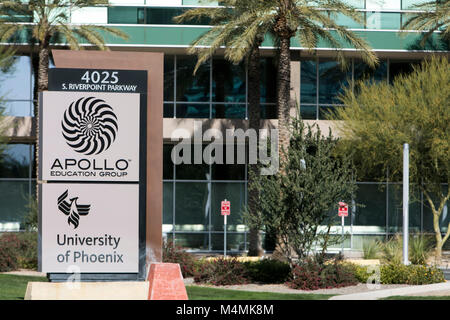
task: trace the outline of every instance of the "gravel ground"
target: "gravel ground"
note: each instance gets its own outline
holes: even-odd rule
[[[366,292],[374,290],[381,290],[397,288],[406,287],[409,285],[380,285],[380,289],[374,289],[368,288],[367,284],[360,284],[353,286],[344,287],[340,288],[326,289],[312,290],[302,290],[292,289],[282,284],[257,284],[235,285],[218,286],[204,285],[199,285],[194,283],[192,278],[185,278],[184,281],[186,285],[204,286],[207,287],[238,290],[249,291],[267,292],[286,293],[304,293],[327,294],[349,294]]]

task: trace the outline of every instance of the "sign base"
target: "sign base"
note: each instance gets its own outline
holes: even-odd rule
[[[25,296],[25,300],[147,300],[148,296],[149,284],[147,281],[129,281],[125,282],[68,282],[60,283],[38,282],[29,282],[27,288]]]
[[[150,267],[148,278],[149,285],[148,298],[150,300],[188,300],[188,298],[181,271],[179,264],[171,263],[153,263]]]

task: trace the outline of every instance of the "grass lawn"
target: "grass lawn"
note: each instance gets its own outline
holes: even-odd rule
[[[186,286],[188,296],[190,300],[326,300],[334,295],[318,294],[288,294],[265,292],[255,292],[213,288],[209,288],[194,286]]]
[[[382,300],[450,300],[450,296],[390,296],[392,297],[383,298]]]
[[[23,300],[27,286],[27,283],[31,281],[35,282],[40,281],[46,282],[48,280],[44,277],[22,276],[18,275],[0,274],[0,300]]]

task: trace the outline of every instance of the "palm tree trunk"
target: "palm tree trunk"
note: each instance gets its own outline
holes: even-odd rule
[[[34,101],[34,117],[36,132],[35,155],[36,176],[38,182],[39,176],[39,151],[40,153],[39,138],[40,130],[39,125],[40,121],[39,104],[39,93],[44,91],[48,89],[48,76],[50,47],[50,36],[47,36],[44,41],[39,44],[37,71],[35,68]],[[37,184],[36,189],[36,198],[37,204],[39,201],[39,189]],[[33,66],[36,67],[36,63],[34,61]]]
[[[248,64],[248,105],[249,125],[249,129],[255,131],[258,138],[257,143],[259,142],[260,116],[260,56],[259,47],[260,43],[256,43],[249,55]],[[259,230],[252,227],[249,231],[249,245],[248,256],[260,256],[264,253],[261,244],[261,239]],[[258,199],[259,195],[257,190],[254,188],[249,188],[248,197],[249,214],[256,213],[258,210]],[[252,185],[254,177],[258,174],[258,168],[257,164],[249,164],[248,185]],[[258,145],[256,149],[258,151]]]
[[[290,99],[290,37],[280,37],[279,59],[277,79],[277,95],[278,121],[280,156],[280,164],[282,164],[284,159],[283,149],[286,153],[287,152],[289,145]]]

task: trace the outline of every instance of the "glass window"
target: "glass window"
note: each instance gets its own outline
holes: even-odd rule
[[[31,155],[32,149],[31,145],[25,144],[8,144],[6,148],[0,158],[0,178],[26,178],[30,176],[30,171]]]
[[[0,214],[0,222],[22,222],[24,218],[28,212],[27,205],[30,197],[29,190],[29,181],[0,181],[0,201],[1,205]]]
[[[375,69],[370,68],[369,66],[360,60],[354,60],[354,79],[355,83],[360,80],[364,80],[366,79],[370,81],[372,80],[377,82],[380,81],[385,81],[387,77],[387,61],[382,60],[379,64]]]
[[[401,8],[401,0],[366,0],[366,9],[387,10],[400,10]]]
[[[176,165],[176,179],[189,180],[206,180],[210,179],[209,165],[204,163],[203,159],[203,155],[204,145],[202,148],[202,155],[201,164],[194,164],[194,154],[197,150],[195,145],[191,143],[191,164],[182,164]],[[182,151],[180,151],[181,157],[183,156]]]
[[[108,23],[113,24],[137,24],[140,20],[142,24],[142,18],[143,11],[136,7],[127,7],[123,6],[119,7],[108,7]]]
[[[218,118],[239,119],[245,119],[246,112],[246,108],[245,104],[213,104],[212,107],[212,118]]]
[[[277,70],[275,64],[274,58],[262,58],[260,62],[260,69],[261,85],[260,87],[261,103],[276,103],[276,78]]]
[[[274,104],[269,104],[265,105],[261,105],[261,111],[260,115],[261,119],[277,119],[278,117],[277,110],[277,106]]]
[[[360,29],[364,29],[364,25],[361,23],[356,22],[354,19],[343,14],[333,14],[335,15],[331,15],[331,16],[336,23],[347,28]],[[360,13],[361,15],[361,20],[364,21],[364,13]]]
[[[26,56],[16,56],[12,65],[8,69],[4,70],[0,69],[0,98],[7,100],[32,100],[31,73],[31,61],[30,57]]]
[[[193,74],[194,68],[197,61],[195,57],[181,56],[177,56],[177,101],[195,102],[200,101],[209,101],[210,95],[210,63],[208,62],[199,67],[195,76]]]
[[[164,57],[164,101],[173,101],[174,99],[174,83],[175,79],[174,66],[174,56],[170,56],[166,55]]]
[[[33,109],[34,111],[32,100],[26,101],[25,101],[3,100],[0,104],[3,108],[4,115],[22,117],[29,117],[33,115]]]
[[[209,217],[210,203],[208,200],[210,196],[210,183],[205,183],[177,182],[176,185],[175,230],[178,231],[209,231]]]
[[[173,223],[173,182],[164,182],[163,185],[163,224],[165,224],[170,225],[169,229],[171,230],[171,226]]]
[[[344,106],[319,106],[319,120],[328,120],[328,116],[331,112],[332,114],[336,108],[341,108]]]
[[[389,200],[388,223],[389,231],[394,233],[398,232],[402,232],[403,224],[403,197],[402,184],[397,184],[389,183]],[[412,187],[409,192],[411,192],[409,206],[409,229],[412,231],[420,232],[421,228],[421,211],[420,194],[418,193],[412,194]]]
[[[210,118],[210,104],[185,104],[177,103],[176,106],[176,117],[179,118]]]
[[[218,182],[212,184],[211,211],[211,215],[212,231],[223,231],[223,217],[221,214],[221,201],[226,199],[230,201],[231,209],[231,214],[227,217],[228,231],[239,231],[239,225],[243,225],[242,211],[246,204],[245,183],[234,183]]]
[[[227,232],[227,254],[230,253],[242,251],[246,249],[245,242],[245,234],[239,234]],[[211,249],[214,250],[223,252],[224,248],[224,233],[214,233],[211,237]]]
[[[163,110],[163,117],[166,118],[173,118],[174,116],[174,103],[164,103]]]
[[[174,166],[173,162],[171,158],[171,153],[173,148],[173,144],[164,144],[163,149],[163,179],[173,179],[173,166]]]
[[[367,29],[390,29],[399,30],[401,27],[401,13],[375,12],[366,12],[366,25]]]
[[[227,160],[227,152],[228,147],[224,144],[223,153],[223,164],[212,164],[212,180],[245,180],[245,163],[238,163],[238,152],[242,152],[246,153],[247,148],[243,145],[239,146],[235,144],[232,146],[234,149],[234,158],[232,163],[226,164]],[[244,158],[244,162],[247,162],[246,158]]]
[[[391,84],[395,78],[399,75],[402,74],[402,75],[406,75],[412,72],[413,70],[413,66],[416,65],[420,64],[420,61],[392,61],[391,59],[389,66],[389,80]]]
[[[246,76],[245,72],[245,68],[243,64],[238,65],[234,65],[223,59],[213,59],[213,70],[212,89],[213,101],[218,102],[245,102],[246,87],[245,80]]]
[[[175,244],[184,248],[188,250],[197,251],[202,251],[209,250],[209,233],[176,233],[175,238]]]
[[[371,233],[386,232],[386,189],[380,189],[380,184],[358,184],[358,189],[356,199],[355,201],[357,205],[362,205],[365,207],[357,207],[354,217],[353,228],[354,233]]]
[[[300,114],[302,119],[307,120],[316,120],[317,118],[317,106],[315,105],[301,105],[300,108]]]
[[[348,86],[351,81],[351,61],[348,69],[343,71],[340,64],[335,61],[322,61],[322,59],[319,63],[319,103],[328,104],[340,103],[338,95],[343,92],[343,87]]]
[[[405,10],[409,10],[414,9],[414,6],[420,4],[430,1],[428,0],[402,0],[402,9]]]
[[[365,0],[346,0],[345,3],[352,6],[357,9],[364,9],[365,7]]]
[[[309,60],[311,61],[302,61],[301,64],[301,103],[317,103],[317,71],[316,69],[317,65],[316,61]]]

